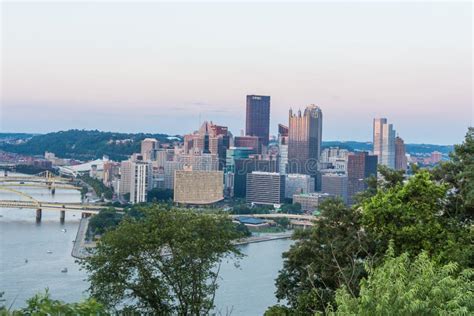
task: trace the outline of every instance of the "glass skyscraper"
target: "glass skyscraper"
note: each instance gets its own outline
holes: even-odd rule
[[[269,141],[270,110],[270,96],[247,95],[246,104],[246,136],[255,136],[259,137],[261,145],[267,146]]]

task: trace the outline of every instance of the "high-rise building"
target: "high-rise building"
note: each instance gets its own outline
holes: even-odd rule
[[[340,197],[345,203],[347,203],[348,197],[348,178],[346,175],[333,173],[330,173],[321,175],[321,192],[324,193],[330,194],[334,196]]]
[[[234,147],[245,147],[254,149],[257,154],[261,154],[261,149],[259,137],[255,136],[238,136],[234,137]]]
[[[246,199],[248,203],[265,204],[280,204],[283,202],[285,194],[285,176],[278,173],[253,171],[253,172],[248,174],[247,176]]]
[[[247,158],[245,159],[234,159],[234,196],[242,198],[246,196],[247,175],[253,171],[272,172],[277,172],[277,165],[275,160],[264,160],[252,158]]]
[[[288,162],[288,135],[289,131],[288,127],[285,126],[279,123],[278,128],[278,156],[279,172],[282,174],[287,174]]]
[[[227,149],[226,158],[226,171],[229,172],[235,172],[235,160],[238,159],[244,159],[249,158],[250,155],[255,154],[256,154],[256,152],[254,148],[246,147],[231,147]]]
[[[393,125],[388,123],[386,118],[375,118],[373,122],[373,152],[378,158],[378,163],[386,166],[393,169],[395,168],[395,130],[393,129]]]
[[[247,95],[246,102],[246,136],[255,136],[259,137],[260,143],[262,145],[267,146],[269,141],[270,112],[270,96]]]
[[[315,191],[315,183],[314,178],[308,175],[302,174],[287,174],[285,181],[285,197],[291,199],[296,194],[307,193],[311,193]]]
[[[395,169],[398,170],[402,170],[406,171],[407,169],[407,161],[405,145],[403,139],[398,136],[395,139]]]
[[[174,190],[174,202],[182,204],[202,205],[215,203],[223,199],[223,171],[197,171],[190,168],[188,169],[175,171]]]
[[[190,154],[194,155],[205,154],[213,154],[217,156],[218,160],[219,170],[224,170],[226,159],[226,151],[230,146],[231,135],[226,126],[221,126],[217,125],[212,122],[205,121],[200,127],[199,131],[184,136],[184,154]]]
[[[377,174],[377,167],[378,157],[375,155],[370,155],[366,152],[358,152],[354,153],[350,153],[348,156],[347,177],[348,177],[348,204],[352,205],[354,202],[354,196],[359,192],[364,191],[367,187],[366,179],[370,177],[371,175],[376,176]]]
[[[132,161],[130,160],[125,160],[127,161],[122,161],[120,167],[120,176],[119,193],[120,195],[124,195],[128,193],[130,193],[132,172]]]
[[[288,148],[288,173],[300,173],[313,175],[316,174],[318,168],[317,166],[321,152],[322,134],[322,112],[320,108],[314,105],[311,105],[305,108],[303,115],[300,109],[297,114],[293,114],[293,112],[290,108],[289,115]]]
[[[154,154],[156,149],[158,149],[159,143],[156,139],[152,138],[145,138],[141,143],[141,155],[143,156],[143,160],[147,161],[149,160],[153,160],[154,158]]]
[[[149,187],[151,179],[151,165],[149,162],[141,161],[132,161],[131,166],[131,171],[130,202],[134,204],[137,203],[146,202],[147,198],[147,194]]]

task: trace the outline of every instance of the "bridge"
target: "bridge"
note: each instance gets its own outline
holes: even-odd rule
[[[92,215],[98,214],[101,209],[109,208],[107,206],[94,204],[74,203],[50,202],[42,202],[23,192],[7,187],[0,185],[0,191],[6,191],[17,195],[26,199],[27,200],[0,200],[0,208],[36,209],[36,222],[41,222],[43,210],[56,211],[60,211],[60,222],[64,224],[65,218],[65,212],[70,211],[81,212],[82,217],[88,217]],[[123,209],[117,209],[116,210],[120,211]]]
[[[49,171],[45,171],[38,174],[30,176],[8,176],[8,172],[5,172],[4,176],[0,176],[0,186],[5,187],[47,187],[54,195],[56,189],[64,189],[79,190],[82,188],[71,183],[73,179],[61,177],[56,176]]]
[[[251,214],[231,215],[231,217],[235,219],[235,218],[243,216],[247,217],[251,217],[274,220],[275,219],[286,218],[290,220],[290,225],[293,227],[305,228],[309,227],[314,226],[314,221],[320,220],[317,216],[309,215],[292,214],[284,213],[274,213],[272,214]]]

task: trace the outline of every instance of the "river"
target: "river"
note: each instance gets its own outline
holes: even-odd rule
[[[25,300],[48,288],[53,298],[69,302],[75,302],[87,297],[87,276],[70,255],[78,226],[80,213],[66,212],[66,222],[61,226],[58,211],[44,211],[41,224],[35,224],[35,211],[28,209],[0,209],[0,291],[5,291],[6,306],[15,309],[25,305]],[[274,280],[282,266],[281,254],[291,246],[291,240],[276,240],[267,242],[250,244],[241,247],[245,257],[239,261],[240,267],[235,267],[233,261],[225,261],[221,268],[219,286],[215,300],[217,312],[223,315],[262,315],[267,307],[276,303]],[[16,188],[41,201],[77,202],[81,200],[79,192],[71,190],[57,190],[53,198],[46,189],[36,188]],[[13,193],[0,191],[0,199],[21,199]],[[68,268],[68,273],[61,273],[62,268]]]

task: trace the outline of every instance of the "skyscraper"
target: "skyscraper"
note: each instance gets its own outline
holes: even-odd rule
[[[405,145],[403,139],[398,136],[395,139],[395,169],[398,170],[406,170],[407,168],[407,162]]]
[[[141,153],[143,157],[143,160],[147,161],[149,160],[153,160],[155,151],[159,146],[159,144],[157,140],[153,138],[145,138],[141,143]]]
[[[278,173],[255,171],[247,175],[246,198],[248,203],[265,204],[278,204],[282,203],[285,197],[285,176]]]
[[[395,168],[395,131],[392,124],[388,124],[387,119],[385,118],[375,118],[373,122],[373,151],[374,155],[378,156],[378,163],[386,166],[393,169]]]
[[[366,152],[356,152],[348,155],[347,175],[348,179],[348,202],[350,206],[354,202],[353,198],[355,194],[364,190],[367,188],[366,179],[372,175],[377,176],[377,156],[373,155],[370,155]]]
[[[247,95],[246,104],[246,136],[255,136],[259,137],[261,145],[267,146],[269,141],[270,110],[270,96]]]
[[[293,114],[293,112],[290,108],[289,115],[288,148],[288,173],[301,173],[314,175],[317,171],[317,164],[321,153],[322,131],[322,112],[320,108],[314,105],[311,105],[305,108],[303,115],[300,109],[297,114]]]

